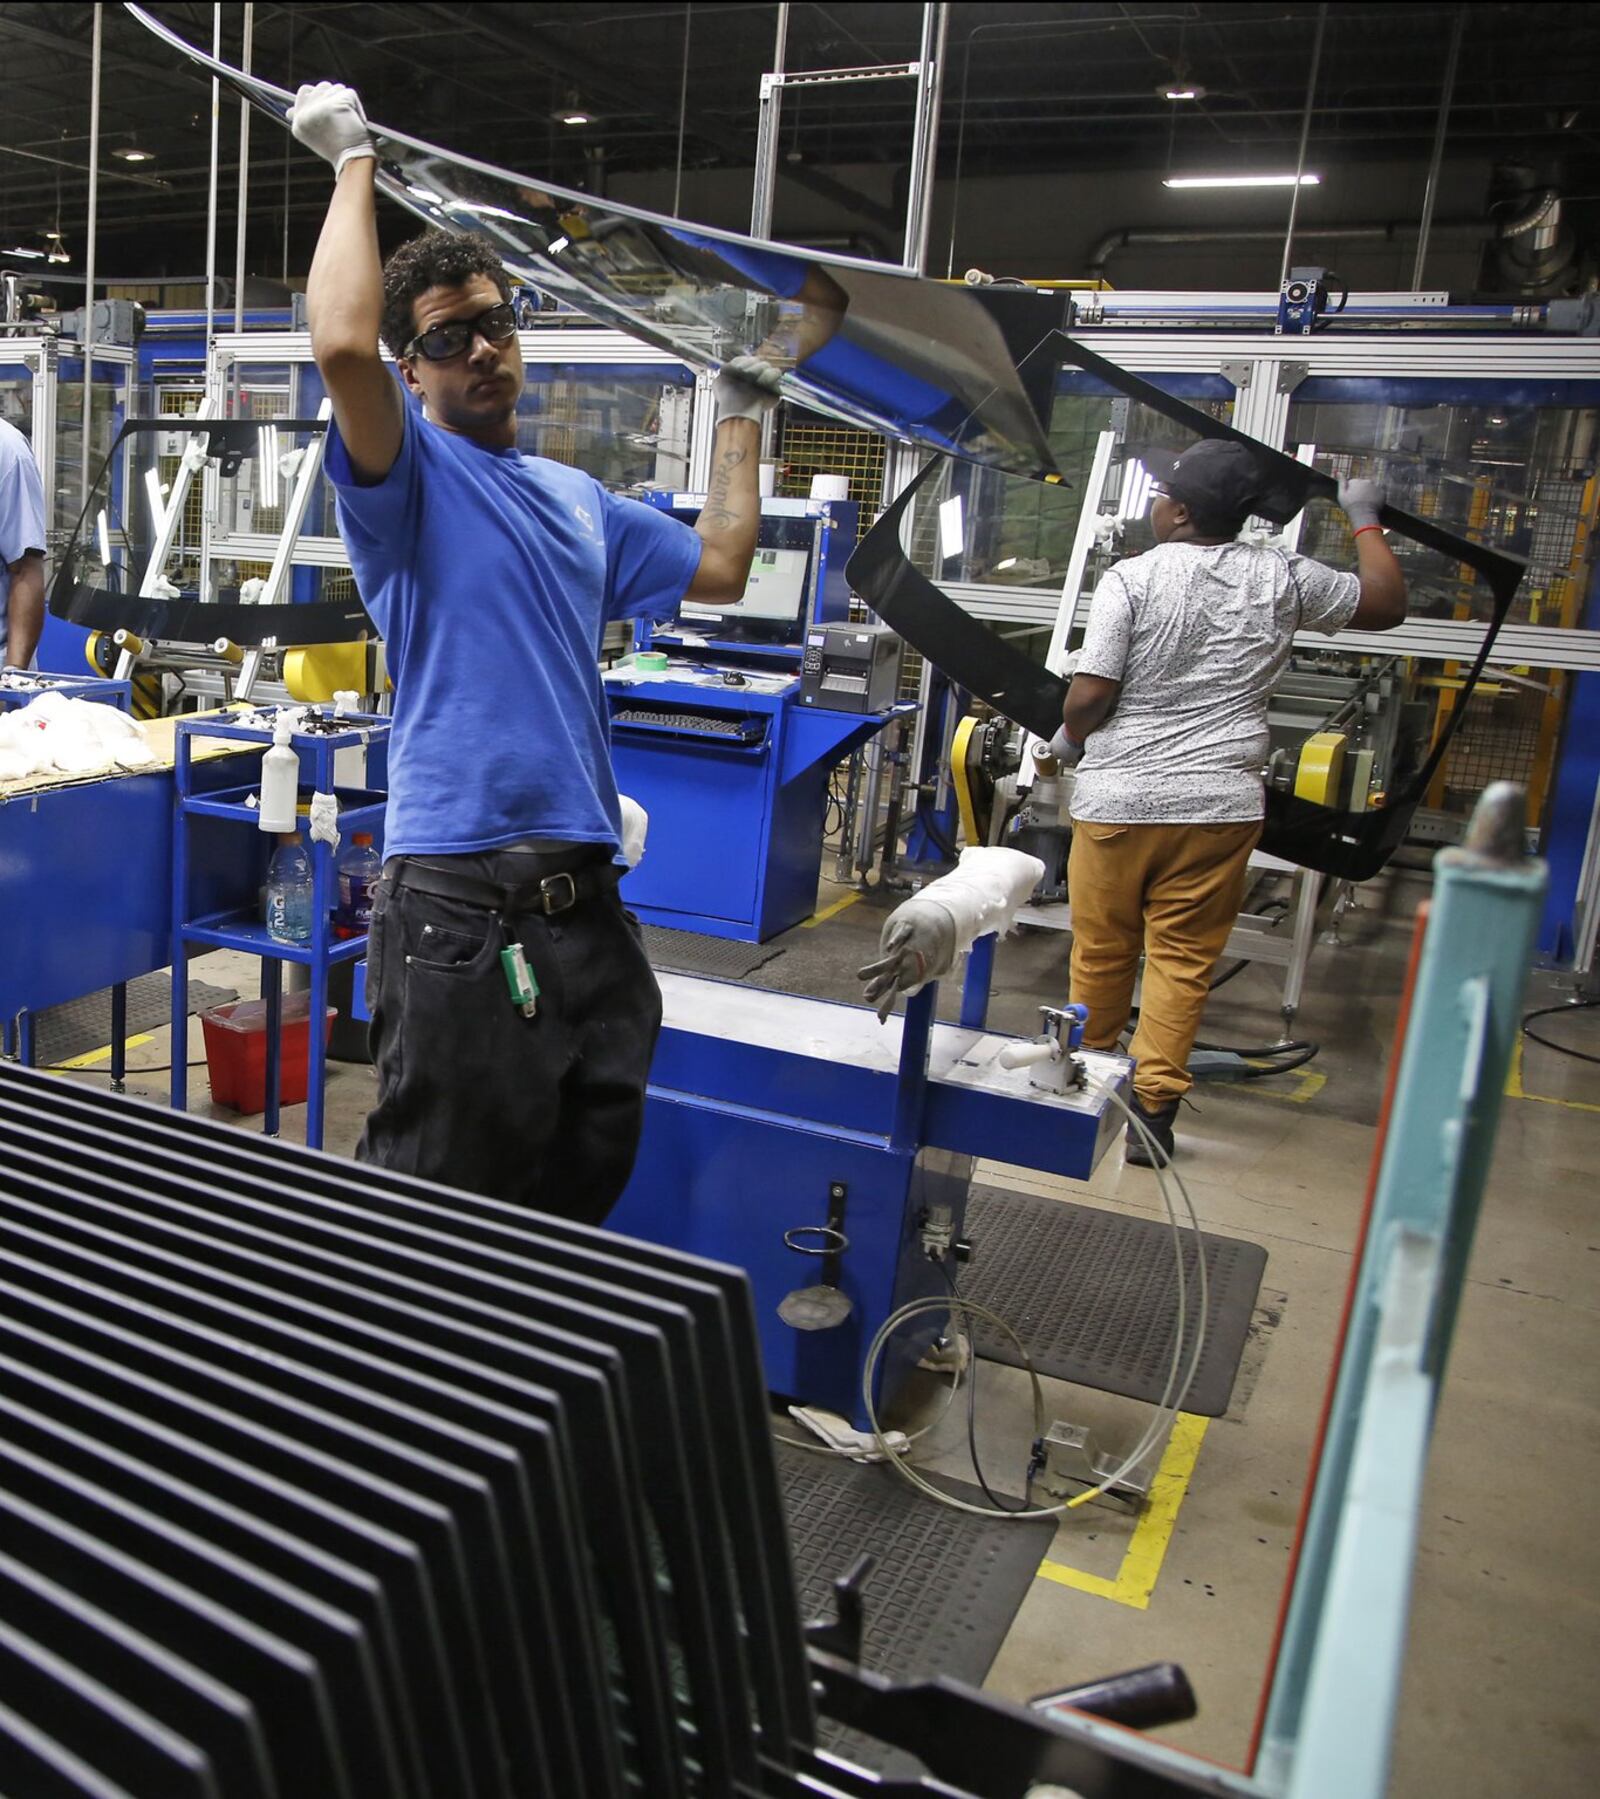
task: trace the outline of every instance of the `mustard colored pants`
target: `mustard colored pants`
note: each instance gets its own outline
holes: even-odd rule
[[[1213,971],[1234,925],[1246,888],[1248,859],[1261,834],[1261,821],[1223,824],[1111,824],[1080,821],[1074,823],[1068,871],[1068,895],[1072,912],[1071,999],[1089,1008],[1085,1045],[1097,1049],[1113,1050],[1128,1021],[1141,953],[1145,963],[1139,1022],[1129,1051],[1136,1060],[1135,1093],[1151,1109],[1180,1098],[1192,1084],[1186,1065],[1199,1027]]]

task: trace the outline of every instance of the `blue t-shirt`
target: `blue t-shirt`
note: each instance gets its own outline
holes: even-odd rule
[[[10,565],[32,552],[42,555],[46,548],[44,501],[41,479],[27,438],[7,421],[0,419],[0,663],[5,661],[8,606],[11,581]]]
[[[581,470],[509,449],[497,452],[430,423],[407,401],[402,449],[386,478],[373,485],[358,483],[336,426],[329,426],[325,467],[337,490],[339,527],[367,609],[383,638],[395,693],[384,847],[387,855],[463,854],[498,848],[532,837],[619,845],[621,824],[597,657],[608,620],[674,614],[699,566],[700,540],[692,529],[644,503],[614,496]]]

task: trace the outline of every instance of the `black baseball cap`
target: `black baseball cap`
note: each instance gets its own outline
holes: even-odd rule
[[[1271,469],[1245,445],[1228,439],[1201,439],[1178,454],[1159,450],[1144,455],[1145,465],[1154,482],[1172,497],[1183,502],[1202,524],[1236,527],[1254,512],[1282,525],[1304,504],[1305,492],[1290,494]]]

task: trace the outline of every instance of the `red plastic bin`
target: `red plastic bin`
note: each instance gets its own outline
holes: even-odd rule
[[[246,1115],[264,1112],[266,1099],[266,1003],[264,999],[231,1002],[200,1013],[213,1101]],[[307,1098],[310,994],[305,989],[283,995],[280,1064],[280,1103],[285,1106],[303,1103]],[[326,1011],[324,1049],[338,1011],[331,1005]]]

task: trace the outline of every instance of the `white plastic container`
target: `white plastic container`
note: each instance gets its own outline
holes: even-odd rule
[[[274,729],[274,742],[263,758],[258,821],[259,829],[279,835],[298,831],[297,810],[299,779],[299,758],[292,746],[293,727],[288,718],[279,718]]]

